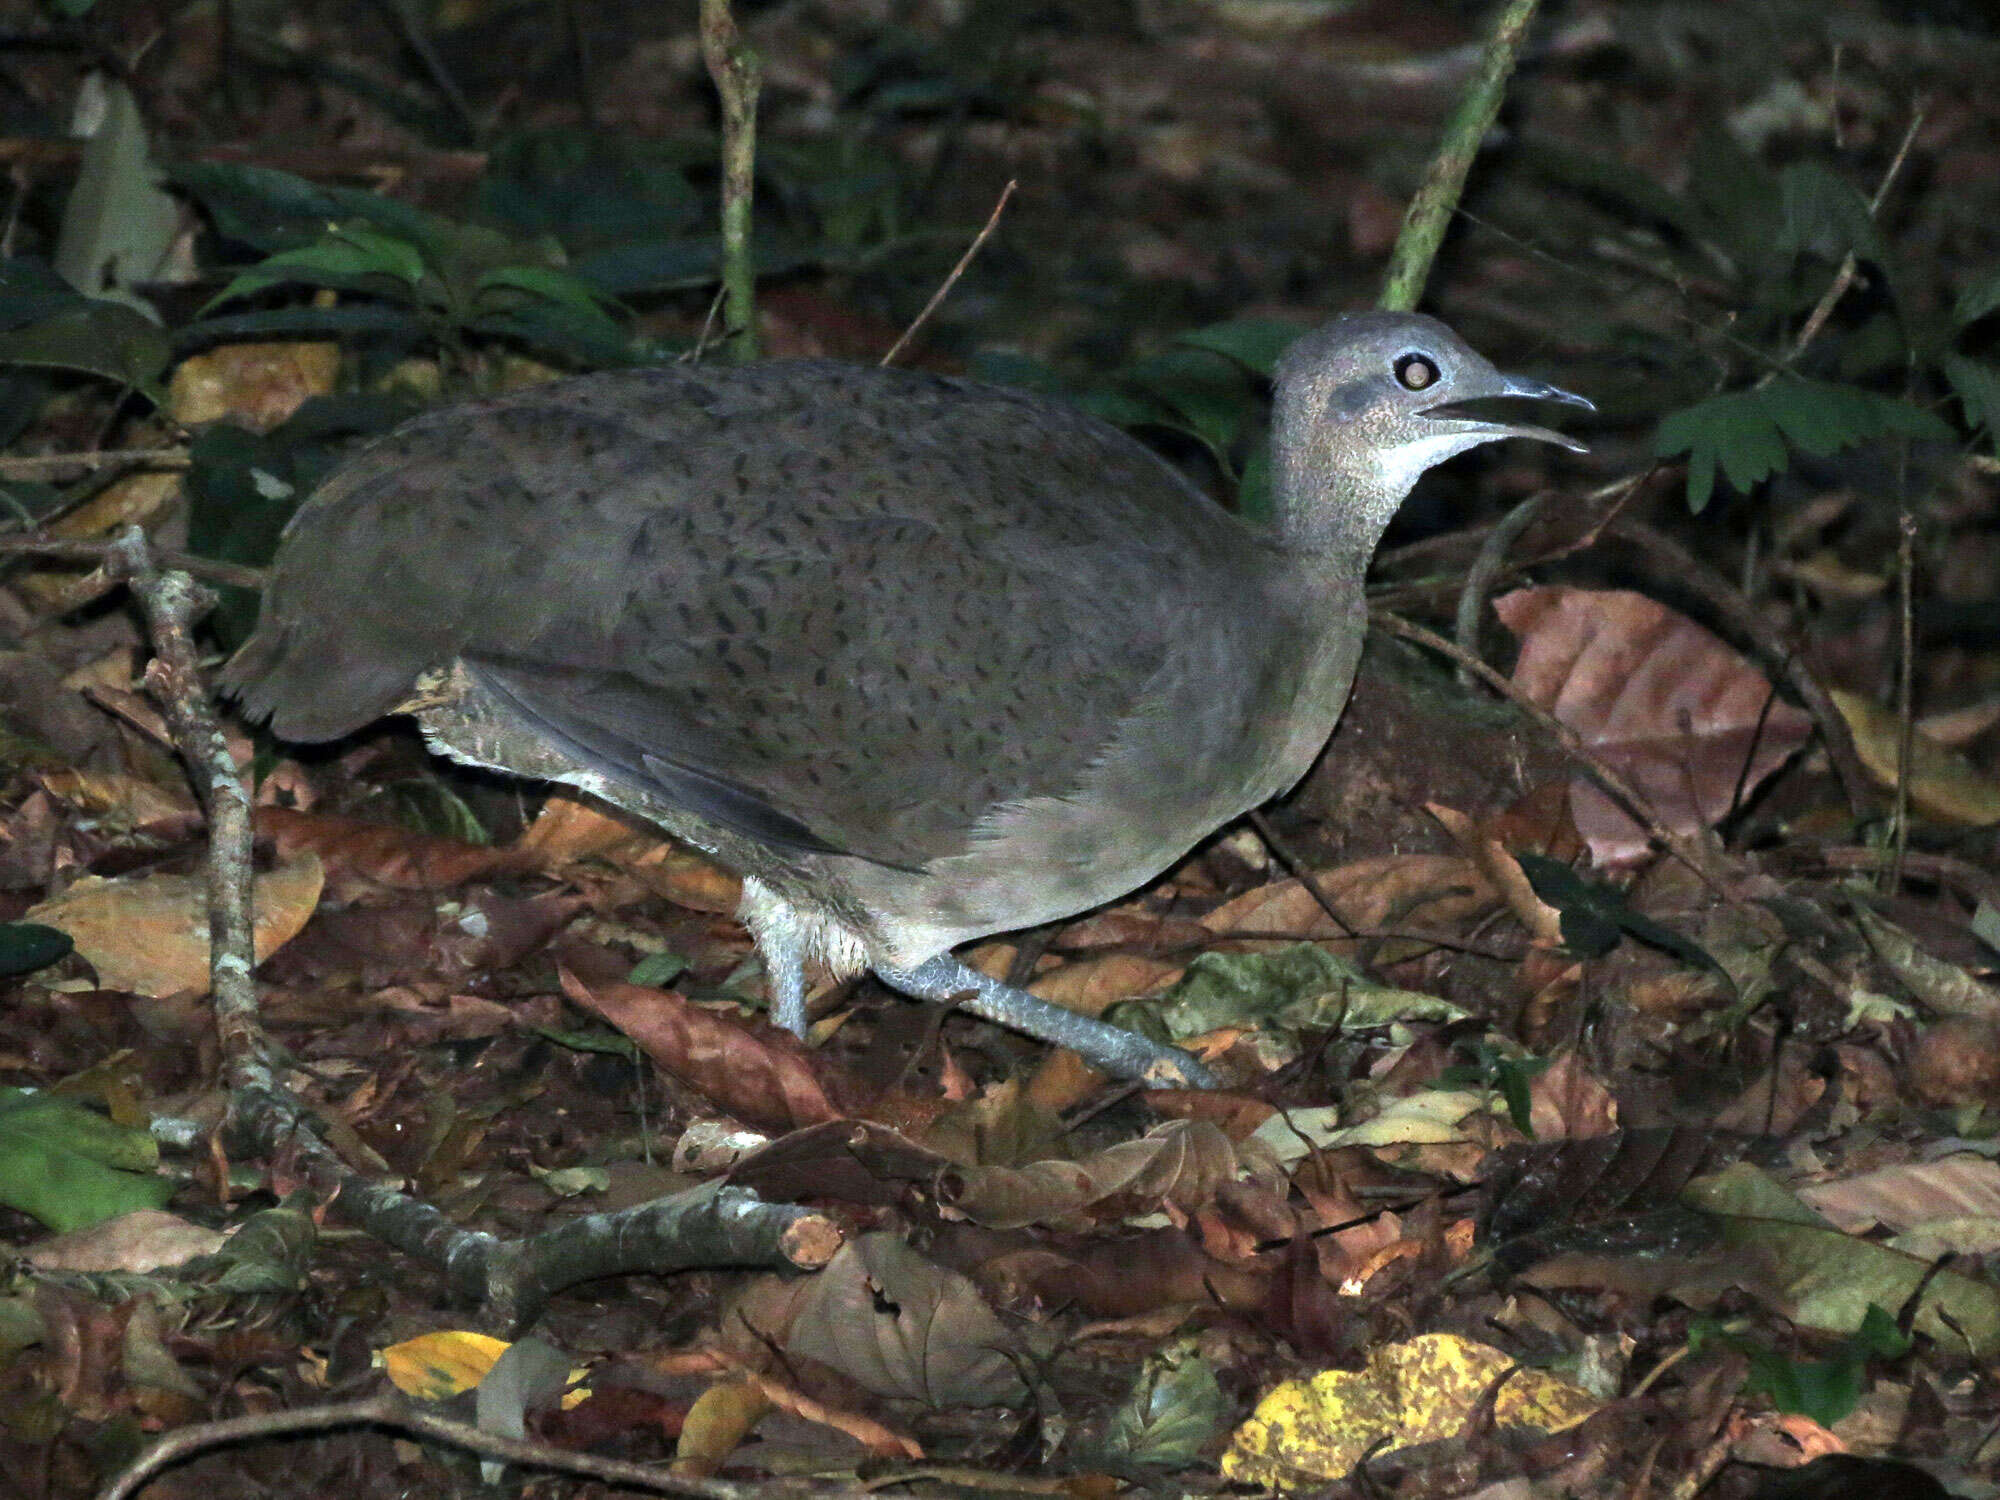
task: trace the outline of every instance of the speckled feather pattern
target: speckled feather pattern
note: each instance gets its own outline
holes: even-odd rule
[[[1405,318],[1384,333],[1315,334],[1280,387],[1281,463],[1295,509],[1268,533],[1231,518],[1141,444],[1076,409],[1003,387],[825,362],[657,368],[581,377],[424,415],[366,448],[304,505],[287,532],[256,634],[227,670],[245,708],[291,739],[332,739],[406,704],[420,677],[448,678],[461,696],[419,715],[433,743],[464,760],[580,784],[709,848],[796,907],[814,946],[906,967],[970,937],[1069,915],[1142,884],[1209,831],[1303,775],[1337,718],[1361,645],[1366,557],[1400,494],[1340,468],[1322,438],[1354,397],[1343,360],[1378,385],[1404,329],[1419,326],[1489,372],[1439,324]]]

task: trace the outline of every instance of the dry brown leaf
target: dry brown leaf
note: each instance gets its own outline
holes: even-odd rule
[[[1774,688],[1747,660],[1710,631],[1652,599],[1633,592],[1553,587],[1519,590],[1494,600],[1495,611],[1522,644],[1512,678],[1525,694],[1579,734],[1590,748],[1631,783],[1670,832],[1692,833],[1717,823],[1805,743],[1813,728],[1809,714],[1774,697]],[[1571,785],[1574,820],[1600,866],[1643,858],[1650,846],[1646,832],[1592,783],[1579,779]]]
[[[41,1240],[24,1250],[24,1259],[43,1269],[95,1274],[127,1273],[140,1274],[180,1265],[199,1256],[213,1254],[228,1239],[228,1234],[198,1225],[162,1209],[138,1209],[88,1227]]]
[[[1558,1054],[1529,1084],[1530,1120],[1534,1139],[1539,1142],[1607,1135],[1618,1128],[1618,1110],[1615,1098],[1601,1080],[1589,1070],[1572,1049]]]
[[[764,1022],[747,1023],[691,1005],[680,993],[624,983],[587,984],[565,967],[559,971],[564,992],[580,1006],[598,1015],[635,1042],[656,1064],[724,1110],[753,1125],[775,1129],[794,1129],[838,1119],[850,1112],[837,1107],[820,1082],[811,1056],[797,1038]]]
[[[1493,889],[1471,861],[1451,855],[1385,855],[1318,872],[1315,880],[1352,931],[1366,933],[1389,927],[1450,931],[1496,899]],[[1206,930],[1228,938],[1240,933],[1281,933],[1318,940],[1337,940],[1347,935],[1329,919],[1306,886],[1296,879],[1276,882],[1241,895],[1208,913],[1202,920]],[[1336,945],[1336,951],[1351,951],[1352,944]]]
[[[156,999],[179,993],[206,994],[210,981],[206,880],[201,876],[159,875],[111,880],[86,876],[60,895],[30,910],[25,917],[65,931],[106,987]],[[316,907],[324,878],[319,859],[309,852],[282,863],[255,881],[254,939],[256,960],[260,963],[297,935]]]
[[[557,872],[584,861],[604,862],[631,876],[654,895],[690,910],[733,915],[740,903],[741,879],[699,854],[560,790],[550,795],[536,819],[514,845],[526,863]]]
[[[318,856],[331,877],[354,875],[393,889],[428,891],[449,888],[485,874],[522,868],[526,859],[514,850],[474,844],[442,836],[422,834],[388,824],[272,806],[258,806],[253,812],[256,835],[271,841],[281,856],[290,857],[308,851]]]
[[[1977,1218],[2000,1220],[2000,1162],[1964,1152],[1934,1161],[1893,1166],[1835,1181],[1807,1185],[1796,1190],[1798,1197],[1848,1233],[1862,1233],[1880,1223],[1898,1233],[1938,1219]]]
[[[1200,1121],[1174,1121],[1158,1126],[1139,1139],[1116,1144],[1081,1161],[1043,1160],[1020,1167],[956,1166],[941,1173],[934,1188],[940,1206],[990,1228],[1007,1229],[1039,1224],[1063,1228],[1084,1228],[1095,1223],[1147,1213],[1166,1205],[1184,1214],[1210,1201],[1218,1185],[1234,1176],[1237,1163],[1234,1149],[1219,1127]]]
[[[168,388],[168,408],[175,420],[188,428],[227,417],[258,432],[267,432],[293,415],[306,398],[331,393],[340,369],[341,351],[338,342],[330,341],[225,343],[179,361]]]
[[[195,817],[199,809],[184,783],[162,786],[126,773],[91,773],[81,769],[61,768],[39,774],[36,779],[50,794],[119,828],[137,828]]]
[[[1159,992],[1176,979],[1185,966],[1139,954],[1114,953],[1063,964],[1034,978],[1026,988],[1036,996],[1088,1016],[1100,1016],[1110,1006],[1135,997]]]
[[[144,524],[179,497],[181,475],[173,472],[147,471],[125,476],[47,525],[48,534],[60,538],[91,538],[102,536],[130,524]],[[76,568],[57,568],[31,573],[19,584],[38,604],[53,612],[93,596]]]
[[[2000,821],[2000,784],[1976,769],[1967,759],[1917,731],[1911,740],[1909,797],[1918,810],[1941,821],[1969,826],[1987,826]],[[1895,786],[1901,725],[1895,713],[1860,694],[1834,689],[1830,695],[1847,723],[1864,766],[1883,786]]]
[[[1424,804],[1469,860],[1473,862],[1498,891],[1536,944],[1551,949],[1562,944],[1561,913],[1538,897],[1519,863],[1503,846],[1499,838],[1464,813],[1439,803],[1432,802]]]
[[[994,1313],[968,1278],[926,1259],[893,1233],[873,1232],[849,1241],[804,1288],[783,1343],[786,1353],[828,1365],[877,1395],[922,1401],[934,1407],[1011,1406],[1026,1399],[1027,1391],[1013,1357],[1019,1341]]]

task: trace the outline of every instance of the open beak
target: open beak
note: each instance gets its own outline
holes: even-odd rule
[[[1496,421],[1467,414],[1465,408],[1472,404],[1497,399],[1517,399],[1556,402],[1595,412],[1594,403],[1582,396],[1538,380],[1495,372],[1486,389],[1466,394],[1462,383],[1455,399],[1426,410],[1423,415],[1446,425],[1449,431],[1479,433],[1489,438],[1519,437],[1552,443],[1578,453],[1587,452],[1586,446],[1577,439],[1545,427],[1531,424]]]

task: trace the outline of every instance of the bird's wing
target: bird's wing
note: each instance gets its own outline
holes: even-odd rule
[[[426,418],[378,445],[302,511],[257,635],[231,672],[251,710],[271,710],[280,733],[312,738],[342,733],[393,707],[419,674],[460,659],[553,743],[615,780],[769,841],[915,867],[953,852],[994,807],[1075,791],[1186,630],[1197,630],[1220,514],[1139,444],[1073,410],[1010,391],[844,366],[779,364],[732,370],[630,372]]]

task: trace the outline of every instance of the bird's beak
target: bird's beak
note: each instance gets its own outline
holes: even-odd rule
[[[1462,383],[1453,400],[1425,410],[1424,416],[1449,424],[1452,431],[1479,432],[1489,439],[1519,437],[1552,443],[1578,453],[1587,452],[1585,444],[1570,436],[1538,425],[1495,421],[1470,415],[1464,409],[1472,403],[1498,399],[1519,399],[1556,402],[1595,412],[1594,403],[1580,395],[1532,378],[1495,372],[1484,388],[1467,394]]]

